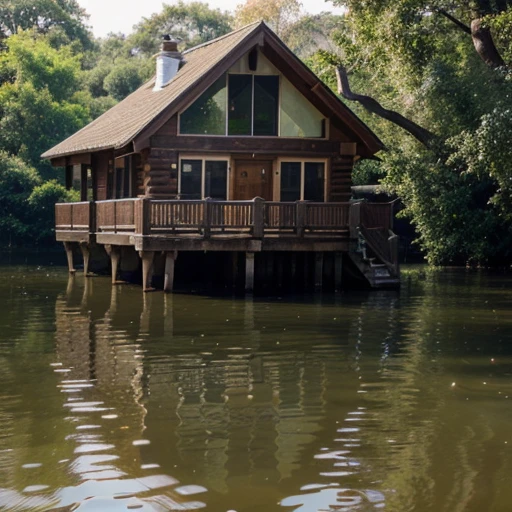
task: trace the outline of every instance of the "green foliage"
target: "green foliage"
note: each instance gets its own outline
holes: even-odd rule
[[[310,56],[319,50],[330,51],[336,51],[335,39],[344,25],[344,16],[334,15],[328,12],[318,14],[302,16],[283,31],[281,37],[285,43],[295,54],[304,59]]]
[[[144,81],[148,78],[146,68],[139,62],[133,60],[121,63],[113,67],[111,71],[106,76],[103,82],[103,88],[115,99],[119,101],[121,100],[141,86]]]
[[[506,104],[499,105],[489,113],[482,116],[479,126],[474,131],[464,131],[459,135],[448,141],[453,150],[449,163],[466,173],[475,176],[479,179],[491,179],[496,187],[495,193],[490,198],[490,202],[497,207],[500,216],[507,222],[512,222],[512,149],[509,144],[512,139],[512,105]]]
[[[54,212],[56,203],[79,201],[80,197],[78,192],[73,190],[69,191],[55,180],[51,180],[35,187],[32,191],[28,199],[28,205],[33,215],[32,224],[33,236],[33,240],[40,244],[51,244],[54,239],[54,231],[55,219]]]
[[[34,187],[40,184],[41,180],[36,170],[28,165],[20,158],[12,156],[0,150],[0,246],[7,246],[28,240],[31,234],[31,210],[27,208],[28,200]]]
[[[84,24],[87,15],[76,0],[10,0],[0,2],[0,40],[16,34],[20,30],[33,29],[42,34],[48,34],[55,28],[62,28],[69,41],[78,40],[83,48],[92,46],[91,36]]]
[[[211,9],[208,4],[197,1],[186,2],[179,0],[175,5],[164,4],[163,9],[160,13],[154,14],[148,18],[144,18],[140,23],[136,25],[134,33],[128,39],[130,45],[140,53],[148,56],[152,55],[158,51],[162,34],[172,34],[173,37],[181,39],[186,48],[194,46],[223,35],[232,30],[232,18],[230,14],[217,9]]]
[[[333,66],[343,63],[349,74],[352,90],[375,98],[386,108],[395,110],[436,134],[441,142],[429,151],[423,148],[402,129],[381,118],[370,115],[358,104],[349,105],[380,137],[389,150],[380,156],[383,162],[360,162],[353,174],[357,184],[381,182],[389,189],[400,196],[405,205],[404,215],[408,216],[419,234],[418,242],[432,264],[510,264],[512,260],[511,242],[512,203],[510,138],[512,134],[512,92],[508,72],[487,66],[476,51],[471,37],[460,25],[470,26],[473,18],[482,19],[492,30],[505,62],[510,62],[512,14],[502,3],[479,0],[458,3],[441,0],[384,0],[377,2],[341,1],[348,9],[344,29],[334,35],[338,48],[316,53],[310,61],[315,72],[322,73],[331,87],[336,88]]]

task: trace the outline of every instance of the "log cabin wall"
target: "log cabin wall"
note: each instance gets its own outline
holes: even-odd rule
[[[169,197],[178,195],[178,181],[179,151],[199,153],[203,150],[207,154],[218,152],[225,154],[230,153],[232,157],[231,166],[233,168],[233,159],[238,159],[247,150],[250,159],[267,157],[275,162],[278,156],[292,156],[306,159],[310,157],[323,158],[330,158],[326,200],[333,202],[344,202],[350,200],[352,180],[351,176],[354,162],[354,154],[339,155],[346,152],[347,147],[355,147],[351,140],[338,126],[331,123],[328,140],[278,138],[178,136],[178,119],[175,115],[159,129],[151,139],[151,149],[144,166],[144,191],[150,197]],[[230,179],[230,197],[233,197],[233,183]],[[274,169],[275,175],[279,169]]]
[[[112,157],[111,151],[104,151],[102,152],[94,153],[92,156],[92,168],[95,175],[95,199],[100,201],[108,199],[108,183],[109,161]]]
[[[331,159],[331,176],[330,178],[328,200],[331,202],[345,202],[349,201],[351,196],[352,174],[354,159],[353,155],[342,155]]]
[[[148,197],[163,198],[175,197],[178,193],[178,152],[172,149],[151,148],[147,158],[147,162],[144,166],[144,185],[145,193]]]

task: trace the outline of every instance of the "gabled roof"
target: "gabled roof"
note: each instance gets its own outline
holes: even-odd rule
[[[321,86],[323,96],[328,98],[329,107],[338,112],[332,112],[350,124],[355,135],[371,154],[383,149],[383,145],[373,132],[338,99],[284,44],[263,22],[256,22],[184,52],[185,62],[176,75],[162,90],[154,91],[155,78],[153,78],[108,111],[65,140],[43,154],[41,158],[52,159],[77,154],[124,147],[139,137],[149,137],[168,119],[193,98],[199,96],[210,84],[224,73],[240,58],[257,44],[270,42],[302,68],[302,73],[315,83],[315,87]]]

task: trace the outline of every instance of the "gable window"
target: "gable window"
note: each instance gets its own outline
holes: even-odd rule
[[[226,117],[227,112],[226,107],[226,77],[222,76],[180,115],[180,133],[185,134],[226,135]]]
[[[282,161],[280,167],[280,173],[281,177],[280,184],[280,201],[292,201],[303,200],[321,202],[325,201],[325,161]]]
[[[179,134],[186,135],[246,136],[259,136],[307,138],[326,138],[326,119],[291,82],[271,69],[266,70],[268,74],[259,74],[247,73],[245,68],[222,76],[185,110],[179,116]]]
[[[279,76],[270,75],[232,74],[228,76],[228,135],[276,136],[278,132]]]
[[[180,161],[179,189],[180,199],[190,199],[188,200],[208,198],[223,200],[227,200],[228,176],[228,163],[227,159],[217,159],[187,158]]]

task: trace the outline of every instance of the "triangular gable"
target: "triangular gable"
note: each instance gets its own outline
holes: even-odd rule
[[[359,154],[369,157],[384,147],[374,133],[320,81],[284,44],[264,23],[260,21],[184,52],[186,63],[172,80],[161,91],[153,92],[154,78],[107,112],[75,134],[42,155],[43,158],[55,158],[80,153],[121,148],[132,142],[136,150],[146,147],[150,138],[173,116],[198,97],[254,47],[258,46],[269,61],[280,70],[315,107],[327,117],[334,118],[341,122],[347,134],[351,135],[360,148]]]

